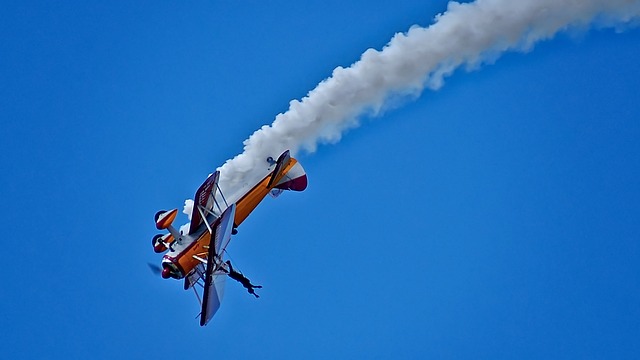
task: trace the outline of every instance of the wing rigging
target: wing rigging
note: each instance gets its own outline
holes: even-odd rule
[[[187,290],[192,287],[196,284],[198,284],[200,280],[203,280],[205,276],[205,269],[204,265],[201,263],[194,268],[192,272],[188,274],[185,278],[184,289]],[[202,285],[201,282],[200,285]]]

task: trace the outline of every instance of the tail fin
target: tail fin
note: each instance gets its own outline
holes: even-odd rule
[[[277,160],[275,168],[271,175],[271,177],[267,186],[268,188],[272,188],[275,183],[281,178],[286,167],[288,166],[291,159],[289,149],[279,156],[278,160]]]
[[[274,187],[276,189],[298,191],[302,191],[306,189],[308,184],[307,176],[305,171],[301,164],[295,159],[291,161],[295,162],[279,181],[278,181]]]

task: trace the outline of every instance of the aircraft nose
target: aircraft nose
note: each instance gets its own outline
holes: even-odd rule
[[[171,273],[171,269],[168,267],[164,267],[161,273],[162,278],[167,279],[170,277]]]

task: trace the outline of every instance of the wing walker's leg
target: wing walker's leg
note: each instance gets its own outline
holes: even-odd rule
[[[258,298],[260,296],[256,294],[254,290],[256,288],[263,288],[259,285],[253,285],[249,279],[240,272],[234,269],[230,261],[228,259],[225,263],[228,269],[221,267],[222,270],[227,273],[227,276],[243,285],[247,290],[251,294]]]

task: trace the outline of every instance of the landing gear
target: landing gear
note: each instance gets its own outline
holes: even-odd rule
[[[156,253],[161,253],[167,250],[166,246],[162,243],[161,239],[163,236],[163,234],[156,234],[152,239],[152,245]]]
[[[166,213],[166,210],[161,210],[157,212],[154,217],[155,222],[157,223],[157,222],[159,218],[162,214]]]

